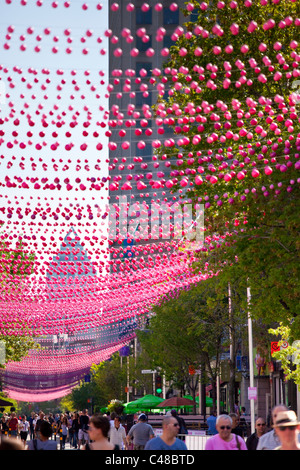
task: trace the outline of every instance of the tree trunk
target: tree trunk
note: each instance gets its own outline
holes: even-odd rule
[[[211,382],[212,390],[211,395],[212,393],[212,398],[213,402],[212,411],[213,413],[217,412],[217,385],[216,380],[212,380]]]

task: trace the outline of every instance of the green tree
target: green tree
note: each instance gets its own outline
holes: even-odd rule
[[[298,338],[297,339],[292,336],[291,329],[289,326],[285,326],[281,323],[278,327],[274,329],[270,329],[270,333],[276,336],[279,340],[279,347],[284,343],[288,343],[288,346],[281,349],[273,354],[275,360],[279,360],[281,363],[287,380],[293,380],[298,387],[299,390],[300,386],[300,346]]]
[[[251,315],[267,324],[274,321],[289,326],[294,337],[300,336],[299,293],[299,189],[298,180],[300,139],[299,108],[294,87],[299,71],[299,62],[296,50],[299,46],[295,40],[299,35],[298,2],[285,1],[269,3],[254,0],[246,2],[224,2],[210,1],[206,10],[204,2],[194,2],[196,20],[187,24],[170,50],[170,60],[166,63],[161,83],[162,92],[154,108],[156,115],[173,132],[156,151],[162,160],[172,160],[171,191],[184,201],[193,201],[194,207],[201,202],[205,207],[205,242],[203,248],[198,248],[199,270],[206,264],[215,272],[222,270],[230,281],[230,267],[237,263],[240,275],[251,289]]]
[[[0,295],[6,301],[14,300],[22,298],[25,280],[33,273],[33,270],[35,257],[34,253],[27,253],[22,243],[22,239],[18,239],[14,247],[12,247],[9,241],[9,236],[3,237],[0,244],[0,273],[1,277],[0,286]],[[31,334],[31,329],[24,318],[16,315],[12,318],[7,316],[1,319],[0,340],[5,346],[5,362],[12,361],[21,361],[23,357],[27,355],[30,349],[34,349],[38,347]],[[0,362],[0,369],[6,366]]]
[[[109,361],[105,361],[97,365],[93,365],[91,369],[93,383],[94,383],[99,397],[98,401],[103,406],[107,406],[112,399],[117,399],[124,402],[126,398],[125,392],[125,388],[127,384],[127,369],[126,364],[121,365],[121,360],[119,353],[115,353]]]
[[[233,354],[231,358],[230,406],[233,410],[236,360],[236,354],[242,344],[246,314],[243,292],[245,288],[239,280],[232,277],[231,294],[230,298],[231,306],[229,310],[229,295],[227,279],[220,276],[213,276],[186,290],[175,292],[164,297],[159,304],[153,307],[154,316],[150,319],[149,334],[139,333],[138,335],[143,346],[154,359],[154,364],[158,365],[165,371],[167,379],[173,380],[175,386],[181,388],[187,387],[194,400],[198,385],[199,375],[194,376],[189,373],[190,365],[197,369],[201,368],[203,380],[212,384],[214,406],[216,406],[216,390],[217,378],[220,373],[220,366],[223,354],[228,353],[230,345],[233,345]]]
[[[99,390],[94,382],[86,383],[83,380],[78,386],[73,389],[71,393],[68,397],[62,404],[70,410],[81,410],[94,408],[101,406],[104,400],[100,395]]]

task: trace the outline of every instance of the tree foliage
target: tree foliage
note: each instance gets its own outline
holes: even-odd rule
[[[33,271],[35,257],[34,253],[27,253],[23,246],[22,239],[18,239],[14,247],[12,247],[9,241],[9,236],[3,237],[0,244],[0,296],[3,301],[11,301],[21,295],[22,296],[24,285],[23,283]],[[0,323],[0,340],[5,346],[5,362],[12,361],[21,361],[23,357],[27,355],[30,349],[38,348],[38,346],[32,337],[25,318],[21,316],[13,318],[7,318],[7,316],[2,316]],[[5,365],[0,362],[0,367],[4,369]]]
[[[185,290],[166,295],[159,304],[153,307],[154,316],[150,318],[149,333],[138,333],[142,346],[154,359],[155,365],[160,367],[165,372],[167,380],[172,380],[176,388],[188,388],[189,393],[195,398],[195,394],[198,389],[198,374],[194,375],[190,373],[191,367],[197,370],[201,369],[201,373],[204,383],[211,383],[213,388],[213,397],[216,401],[216,387],[217,377],[220,373],[221,360],[229,359],[229,347],[234,344],[234,352],[232,360],[233,378],[233,385],[231,391],[231,409],[233,409],[234,397],[234,376],[236,365],[236,355],[241,346],[241,341],[246,339],[244,326],[247,318],[246,299],[246,287],[240,279],[232,275],[230,292],[228,288],[228,281],[221,273]]]
[[[223,2],[223,8],[218,1],[209,1],[209,7],[204,11],[202,2],[194,1],[196,22],[188,22],[170,51],[170,59],[164,68],[163,91],[155,107],[156,117],[173,131],[156,152],[161,158],[173,160],[171,178],[173,186],[171,191],[184,201],[205,204],[205,244],[198,249],[200,270],[206,262],[215,273],[221,270],[230,278],[230,267],[237,264],[240,275],[252,290],[251,315],[267,324],[274,320],[290,326],[293,336],[300,337],[299,292],[299,205],[298,164],[300,145],[299,109],[293,86],[299,71],[299,60],[295,60],[295,39],[299,37],[298,4],[287,0],[269,3],[253,0],[245,6],[244,2]]]

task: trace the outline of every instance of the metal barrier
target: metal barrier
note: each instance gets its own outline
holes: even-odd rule
[[[205,450],[206,441],[212,436],[187,435],[185,437],[185,442],[187,446],[188,450]]]
[[[184,437],[184,440],[188,450],[205,450],[206,441],[212,436],[208,435],[204,435],[202,434],[189,431],[189,435],[178,435],[177,437],[179,438]]]

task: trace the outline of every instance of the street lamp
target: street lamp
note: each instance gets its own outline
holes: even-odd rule
[[[250,306],[251,296],[250,287],[247,287],[247,293],[248,315],[248,331],[249,353],[249,365],[250,383],[250,387],[254,389],[254,380],[253,359],[253,344],[252,325],[252,321],[250,311]],[[251,433],[255,433],[255,416],[254,403],[254,399],[251,399],[250,402],[251,425]]]

